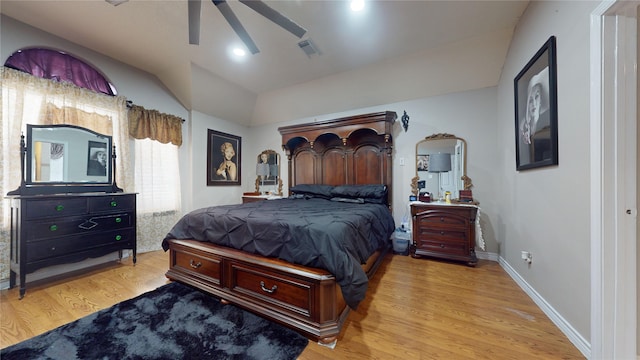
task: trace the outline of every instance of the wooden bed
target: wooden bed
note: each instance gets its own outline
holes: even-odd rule
[[[313,340],[323,343],[335,342],[350,310],[342,297],[341,290],[333,275],[325,270],[298,265],[192,239],[169,240],[170,267],[166,275],[169,279],[188,284],[221,298],[223,302],[231,303],[291,328]],[[392,126],[397,116],[395,112],[381,112],[312,123],[282,127],[278,129],[282,136],[283,147],[288,158],[288,178],[290,187],[299,184],[319,184],[332,185],[355,184],[387,184],[390,204],[392,192]],[[390,248],[386,246],[376,252],[362,265],[369,278],[373,275]]]

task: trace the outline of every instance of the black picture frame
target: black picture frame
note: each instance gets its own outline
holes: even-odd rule
[[[87,162],[87,176],[107,176],[107,169],[109,168],[110,154],[107,150],[107,142],[88,141]]]
[[[241,137],[209,129],[207,132],[207,186],[218,186],[241,185]],[[229,150],[229,145],[233,150],[233,156],[226,160],[223,154],[225,150]]]
[[[556,53],[556,38],[552,35],[517,75],[514,80],[515,120],[516,168],[519,171],[554,165],[558,165],[558,129],[557,76]]]

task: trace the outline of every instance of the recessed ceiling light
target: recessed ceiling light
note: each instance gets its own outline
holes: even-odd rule
[[[234,55],[242,57],[246,55],[246,51],[244,49],[240,48],[235,48],[234,47],[233,52]]]
[[[364,0],[352,0],[350,4],[351,10],[355,12],[360,11],[364,9]]]

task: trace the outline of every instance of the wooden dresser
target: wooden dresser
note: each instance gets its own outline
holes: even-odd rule
[[[121,259],[123,249],[131,249],[133,253],[133,262],[136,263],[136,193],[80,193],[76,194],[46,195],[21,195],[8,197],[11,203],[10,276],[10,287],[16,286],[16,275],[20,278],[20,298],[24,296],[26,289],[26,275],[39,269],[54,265],[76,262],[91,258],[103,256],[116,251],[120,252]]]
[[[411,212],[413,219],[413,242],[410,247],[410,254],[416,258],[427,256],[466,262],[470,266],[474,266],[478,263],[475,251],[475,222],[477,214],[477,206],[463,204],[417,203],[411,203]]]

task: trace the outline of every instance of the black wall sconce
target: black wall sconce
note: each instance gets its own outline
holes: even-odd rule
[[[410,117],[407,114],[405,110],[404,113],[402,117],[401,116],[402,125],[406,133],[408,131],[409,121]]]

